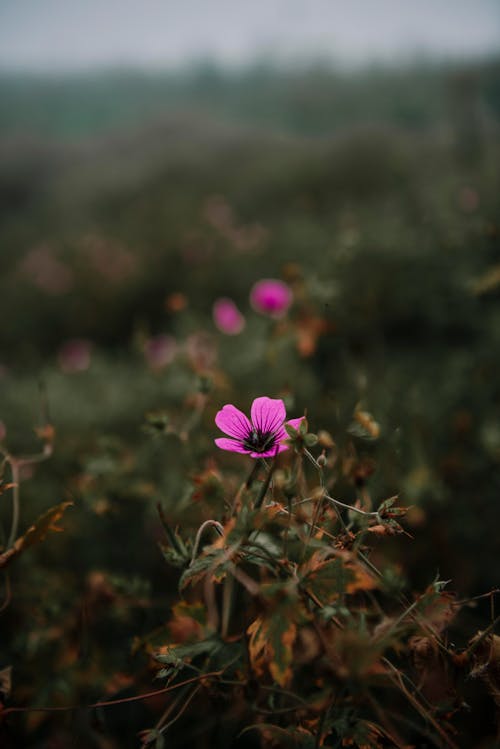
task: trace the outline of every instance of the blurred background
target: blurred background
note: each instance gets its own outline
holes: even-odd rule
[[[500,7],[495,0],[443,0],[404,4],[396,0],[268,0],[264,2],[135,0],[0,0],[0,442],[15,455],[38,450],[36,430],[50,422],[55,428],[54,457],[22,474],[20,533],[45,509],[66,498],[76,503],[64,520],[66,531],[23,557],[11,572],[12,603],[3,615],[8,638],[2,664],[15,663],[18,700],[90,699],[129,683],[123,673],[137,673],[130,652],[130,640],[165,619],[175,585],[158,552],[157,500],[175,522],[193,523],[192,479],[211,467],[237,475],[247,469],[246,459],[215,452],[213,414],[228,401],[246,410],[255,396],[284,397],[292,417],[307,409],[311,431],[326,429],[341,443],[356,407],[369,411],[380,426],[380,437],[356,432],[350,436],[370,467],[369,487],[374,503],[397,492],[413,509],[408,530],[415,539],[391,539],[386,553],[410,585],[423,589],[437,574],[462,596],[481,594],[498,584],[500,421],[499,345],[500,341]],[[279,320],[250,304],[252,285],[264,278],[280,279],[290,287],[294,302]],[[29,724],[34,747],[48,729],[39,713]],[[488,623],[488,606],[467,612],[472,627]],[[0,515],[5,545],[10,525],[10,504],[4,496]],[[213,305],[222,299],[237,306],[224,318]],[[42,663],[50,675],[37,682],[30,677]],[[346,486],[344,500],[353,502],[356,491]]]

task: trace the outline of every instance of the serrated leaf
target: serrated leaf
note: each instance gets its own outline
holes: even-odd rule
[[[398,499],[398,495],[391,497],[381,503],[377,511],[380,518],[386,518],[401,517],[407,514],[409,508],[405,507],[401,507],[393,506]]]
[[[210,547],[194,560],[192,564],[185,570],[180,579],[179,584],[179,590],[181,591],[188,585],[194,585],[204,577],[207,572],[211,571],[212,578],[217,581],[222,580],[226,573],[224,568],[227,561],[225,549],[216,548]]]
[[[366,528],[367,531],[377,535],[383,536],[384,535],[390,536],[402,533],[406,533],[403,527],[393,519],[388,519],[382,523],[373,525]]]
[[[206,622],[206,608],[203,604],[198,602],[190,603],[186,601],[179,601],[171,608],[176,619],[182,619],[189,618],[201,625],[204,626]]]
[[[165,544],[159,543],[159,546],[166,561],[169,565],[176,568],[180,568],[185,566],[189,558],[186,554],[180,552]]]
[[[169,647],[166,653],[158,653],[153,657],[160,663],[171,666],[176,667],[183,664],[185,660],[191,660],[199,655],[210,654],[221,644],[215,639],[204,640],[204,641]]]
[[[251,663],[257,675],[262,676],[267,669],[278,684],[283,687],[290,681],[292,674],[293,645],[297,634],[297,625],[285,612],[278,610],[267,616],[260,616],[248,627],[247,632],[250,638],[249,643],[249,654]]]
[[[318,599],[324,605],[331,604],[342,594],[352,594],[361,590],[371,590],[377,586],[377,581],[366,569],[354,560],[340,557],[319,562],[314,554],[307,564],[307,571],[302,578],[301,585]]]
[[[379,514],[382,514],[394,505],[394,504],[397,498],[398,499],[397,495],[395,495],[383,501],[380,505],[378,509]]]

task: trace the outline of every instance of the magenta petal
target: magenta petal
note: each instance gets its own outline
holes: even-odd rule
[[[294,429],[299,430],[302,421],[303,421],[304,417],[303,416],[298,418],[288,420],[285,424],[294,428]]]
[[[244,413],[231,404],[226,404],[217,414],[215,418],[216,425],[225,433],[240,440],[244,440],[252,430],[252,426],[249,420]]]
[[[264,434],[270,432],[277,431],[282,425],[286,417],[286,411],[284,403],[281,399],[272,399],[264,396],[254,399],[251,409],[251,420],[255,428]]]
[[[244,453],[248,454],[249,450],[245,448],[241,442],[228,438],[215,438],[215,443],[218,447],[222,449],[240,453]]]
[[[236,305],[231,299],[223,297],[216,300],[213,306],[213,317],[215,324],[220,331],[228,335],[236,335],[242,332],[245,326],[245,320]]]
[[[292,302],[293,298],[292,289],[285,283],[277,279],[263,279],[254,284],[250,293],[250,301],[255,310],[259,312],[275,318],[279,318],[285,314]]]
[[[250,455],[253,458],[264,458],[273,457],[278,454],[288,449],[290,446],[283,444],[277,447],[276,449],[276,445],[269,450],[265,452],[259,453],[255,452],[251,452]]]

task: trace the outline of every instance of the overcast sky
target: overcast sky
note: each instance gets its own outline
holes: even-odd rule
[[[500,50],[500,0],[0,0],[0,67],[45,70],[72,70],[105,65],[176,66],[190,61],[209,58],[222,63],[238,65],[263,57],[294,61],[313,58],[326,58],[345,64],[408,59],[420,55],[445,57],[478,55],[493,50]]]

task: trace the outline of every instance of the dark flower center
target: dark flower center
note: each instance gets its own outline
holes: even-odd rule
[[[267,451],[274,446],[276,439],[276,433],[272,431],[264,432],[255,429],[248,433],[247,437],[243,441],[244,447],[256,453],[262,453]]]

